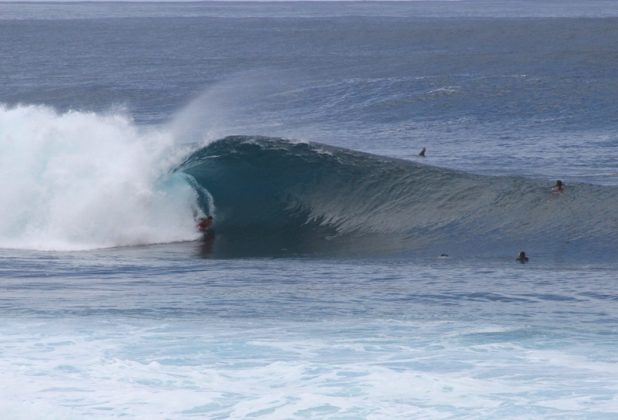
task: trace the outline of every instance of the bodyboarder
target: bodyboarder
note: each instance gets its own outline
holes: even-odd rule
[[[197,221],[196,227],[198,231],[204,234],[213,235],[212,226],[214,222],[212,215],[207,215],[209,216],[199,218]]]

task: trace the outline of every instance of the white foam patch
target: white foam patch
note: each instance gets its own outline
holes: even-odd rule
[[[192,213],[196,199],[195,193],[179,174],[171,174],[170,171],[186,151],[176,147],[171,134],[161,129],[137,127],[128,116],[118,113],[100,114],[84,112],[58,113],[45,106],[19,106],[12,108],[0,106],[0,221],[0,247],[9,248],[51,250],[76,250],[196,239]]]
[[[159,321],[43,321],[20,320],[2,322],[0,329],[0,370],[4,374],[0,386],[0,409],[14,418],[28,418],[44,409],[47,418],[80,418],[127,416],[133,418],[249,418],[340,418],[449,418],[453,416],[527,418],[541,416],[609,415],[618,409],[616,371],[601,371],[606,362],[590,360],[576,342],[567,347],[560,343],[552,349],[531,349],[513,342],[502,348],[478,347],[457,331],[462,325],[439,327],[412,323],[395,325],[383,322],[379,324],[340,323],[251,325],[181,322],[160,325]],[[570,363],[549,364],[545,361],[557,359]]]

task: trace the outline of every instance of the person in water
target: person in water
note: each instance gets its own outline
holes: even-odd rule
[[[529,259],[524,251],[521,251],[516,259],[516,261],[522,263],[520,264],[524,264],[527,263]]]
[[[425,157],[426,149],[424,146],[419,154],[420,157]]]
[[[552,192],[562,193],[565,189],[565,185],[564,184],[561,180],[557,180],[555,185],[552,188]]]
[[[203,233],[210,233],[212,230],[212,226],[214,221],[212,216],[208,215],[207,217],[202,217],[197,220],[197,224],[196,226],[199,231]]]

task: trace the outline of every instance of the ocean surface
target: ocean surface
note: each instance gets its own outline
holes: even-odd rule
[[[186,418],[440,419],[445,418],[617,418],[618,402],[618,1],[462,1],[369,2],[29,3],[0,2],[0,411],[3,419]],[[214,215],[214,233],[204,236],[195,230],[196,217]],[[563,193],[551,193],[558,178],[567,186]],[[521,250],[530,257],[526,265],[514,260]]]

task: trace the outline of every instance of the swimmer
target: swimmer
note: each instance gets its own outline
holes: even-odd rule
[[[426,149],[424,146],[419,154],[420,157],[425,157]]]
[[[527,263],[529,259],[524,251],[521,251],[516,259],[516,261],[522,263],[520,264],[524,264]]]
[[[565,188],[565,187],[564,183],[560,180],[557,180],[555,185],[552,188],[552,192],[559,193],[560,193],[564,192]]]

